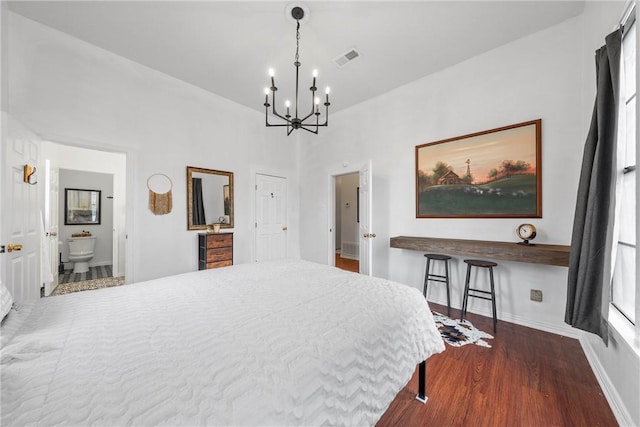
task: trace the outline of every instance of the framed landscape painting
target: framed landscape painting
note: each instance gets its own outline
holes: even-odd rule
[[[541,119],[531,121],[416,146],[416,218],[542,218],[541,153]]]

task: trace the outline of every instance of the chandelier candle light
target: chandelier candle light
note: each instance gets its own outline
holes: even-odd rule
[[[288,136],[295,129],[303,129],[317,135],[319,127],[326,127],[328,123],[329,94],[330,90],[328,86],[326,89],[326,95],[324,104],[325,108],[325,121],[321,124],[319,123],[320,115],[320,100],[316,95],[317,88],[316,86],[317,70],[313,70],[313,75],[312,86],[310,87],[311,95],[311,110],[309,114],[301,118],[299,117],[298,112],[299,74],[299,68],[301,64],[299,58],[300,21],[304,16],[304,10],[300,7],[296,6],[291,11],[291,15],[296,21],[296,49],[294,66],[296,67],[295,101],[294,112],[294,116],[291,115],[291,102],[288,100],[285,101],[286,114],[283,116],[277,112],[275,104],[275,97],[277,89],[274,78],[274,70],[269,68],[269,74],[272,86],[265,88],[265,122],[267,127],[286,127]],[[269,109],[272,105],[272,115],[284,121],[283,123],[277,123],[273,124],[269,123]],[[271,104],[269,101],[269,92],[271,92]],[[315,124],[313,121],[313,116],[315,116]]]

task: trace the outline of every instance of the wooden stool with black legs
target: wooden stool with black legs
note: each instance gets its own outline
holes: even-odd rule
[[[492,302],[493,324],[494,333],[496,332],[497,318],[495,295],[495,291],[493,270],[498,264],[491,261],[471,259],[467,259],[463,261],[467,264],[467,268],[461,315],[461,320],[463,320],[467,310],[468,297],[473,297],[488,300]],[[470,282],[471,268],[473,267],[489,269],[490,283],[490,291],[488,291],[470,287]]]
[[[428,253],[424,255],[427,259],[423,293],[426,300],[427,294],[428,282],[431,281],[445,283],[446,287],[447,297],[447,315],[450,316],[450,290],[449,267],[449,261],[451,258],[450,256],[441,254]],[[431,260],[436,261],[443,261],[445,268],[445,274],[441,275],[435,274],[430,271]]]

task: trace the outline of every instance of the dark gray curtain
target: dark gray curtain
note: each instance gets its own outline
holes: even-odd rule
[[[617,107],[619,90],[619,73],[622,31],[618,30],[607,36],[605,46],[596,51],[596,66],[597,94],[591,124],[585,144],[576,205],[571,246],[565,322],[574,327],[597,334],[607,343],[608,339],[608,314],[611,266],[610,261],[612,242],[616,152]]]
[[[205,225],[206,223],[203,201],[202,186],[202,178],[192,178],[192,216],[193,214],[192,221],[194,225]]]

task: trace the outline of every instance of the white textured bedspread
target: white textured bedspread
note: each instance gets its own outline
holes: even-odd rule
[[[324,425],[373,425],[413,374],[417,363],[445,349],[424,298],[417,289],[308,262],[288,260],[223,268],[184,274],[126,286],[46,298],[12,311],[2,326],[1,375],[1,425]]]

